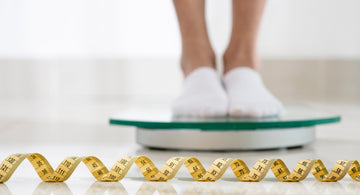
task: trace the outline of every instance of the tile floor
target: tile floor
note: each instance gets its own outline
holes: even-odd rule
[[[161,166],[169,158],[175,156],[197,156],[207,168],[218,157],[242,158],[250,167],[260,158],[282,158],[291,170],[299,159],[320,158],[329,169],[338,159],[360,159],[358,152],[360,148],[360,138],[358,134],[359,129],[360,105],[356,104],[313,102],[309,104],[318,108],[342,114],[344,120],[339,124],[319,126],[317,130],[317,141],[303,148],[288,150],[279,150],[251,152],[209,152],[167,151],[151,150],[143,148],[135,143],[133,127],[108,126],[108,116],[120,110],[131,107],[133,105],[149,105],[149,103],[129,101],[130,100],[116,101],[103,100],[95,102],[80,101],[76,102],[58,102],[3,100],[0,104],[0,160],[4,159],[12,153],[38,152],[44,155],[54,167],[66,157],[76,155],[94,155],[98,157],[110,168],[118,158],[129,155],[146,155],[153,159],[157,166]],[[282,183],[277,181],[270,171],[263,181],[256,183],[239,182],[229,169],[220,181],[209,183],[194,182],[184,167],[182,167],[176,177],[171,181],[159,183],[147,182],[136,167],[131,168],[127,176],[118,183],[97,183],[83,164],[79,166],[69,180],[63,183],[42,183],[28,162],[24,162],[13,175],[8,182],[0,185],[0,194],[101,194],[105,193],[112,194],[212,194],[349,194],[360,194],[360,182],[354,181],[348,176],[336,183],[319,183],[311,174],[304,181],[297,183]],[[164,100],[151,103],[151,107],[164,104]]]

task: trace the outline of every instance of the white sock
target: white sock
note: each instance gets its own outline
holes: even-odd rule
[[[283,109],[282,103],[273,95],[269,92],[263,83],[261,77],[259,73],[250,68],[244,67],[240,67],[232,70],[225,75],[223,79],[226,91],[228,96],[229,102],[228,113],[232,116],[252,116],[256,117],[271,116],[277,115],[281,113]]]
[[[174,115],[201,116],[223,116],[227,114],[227,104],[228,106],[227,96],[220,79],[215,69],[210,68],[206,67],[202,67],[195,70],[188,75],[184,82],[182,94],[173,102],[172,110]]]

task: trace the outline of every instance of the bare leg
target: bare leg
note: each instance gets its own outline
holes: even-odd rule
[[[267,89],[263,83],[260,74],[255,71],[259,68],[259,63],[256,46],[258,31],[266,0],[233,0],[233,26],[232,33],[229,45],[223,57],[224,63],[224,70],[225,74],[224,79],[224,83],[229,102],[228,113],[233,116],[254,116],[256,117],[271,116],[277,115],[281,113],[283,109],[282,103]]]
[[[215,68],[215,56],[211,46],[207,32],[206,26],[205,15],[205,0],[173,0],[177,14],[178,19],[180,28],[182,40],[182,50],[181,65],[184,75],[187,76],[191,72],[197,68],[202,67],[208,67]]]
[[[218,74],[215,70],[215,56],[211,46],[207,32],[205,18],[205,0],[174,0],[174,3],[178,18],[182,40],[182,50],[181,65],[185,78],[183,90],[179,97],[173,102],[172,110],[174,115],[212,116],[225,115],[227,114],[227,97]]]
[[[263,13],[264,8],[266,0],[233,0],[233,23],[231,39],[223,58],[224,62],[224,72],[226,73],[234,68],[244,66],[257,70],[259,65],[259,62],[256,49],[256,45],[259,27]]]

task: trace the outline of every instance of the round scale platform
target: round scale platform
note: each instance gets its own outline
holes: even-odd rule
[[[287,106],[286,111],[283,115],[274,117],[258,118],[232,117],[183,117],[173,116],[169,110],[159,109],[137,109],[127,110],[115,115],[110,118],[110,124],[132,126],[136,127],[136,139],[138,143],[148,147],[156,148],[169,149],[202,150],[251,150],[296,147],[311,143],[315,140],[315,125],[339,122],[341,118],[337,115],[302,106]]]

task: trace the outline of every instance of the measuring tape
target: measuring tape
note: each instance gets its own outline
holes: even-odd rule
[[[229,166],[240,181],[249,182],[257,182],[263,180],[270,168],[278,180],[285,182],[297,182],[306,178],[311,171],[316,179],[323,182],[334,182],[342,179],[348,173],[353,180],[360,181],[360,166],[357,160],[338,160],[329,174],[321,160],[300,160],[295,167],[291,174],[284,162],[280,159],[259,159],[250,171],[248,167],[242,159],[222,158],[216,159],[207,172],[206,170],[198,159],[194,157],[174,157],[169,159],[159,171],[153,162],[147,156],[129,157],[124,157],[117,161],[110,171],[106,167],[97,157],[93,156],[79,157],[77,156],[65,158],[55,171],[44,156],[38,153],[30,154],[14,154],[7,157],[0,165],[0,183],[8,181],[11,176],[24,159],[28,159],[41,179],[46,182],[62,182],[68,179],[81,161],[86,165],[92,174],[98,181],[107,182],[116,182],[123,179],[134,162],[138,167],[146,179],[150,181],[166,181],[174,178],[179,169],[184,165],[196,181],[211,182],[220,179]]]

